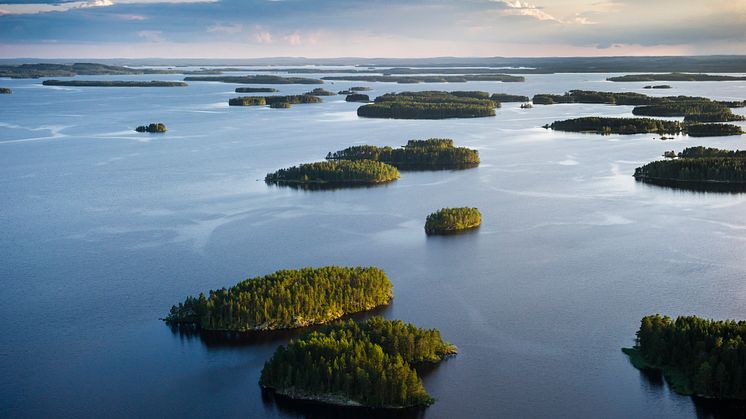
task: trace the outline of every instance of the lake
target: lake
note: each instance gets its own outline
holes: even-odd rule
[[[632,107],[576,104],[519,108],[520,103],[504,103],[496,117],[437,121],[361,119],[356,116],[357,103],[346,103],[343,96],[324,97],[322,104],[296,105],[290,110],[226,106],[238,85],[197,81],[180,88],[75,88],[41,86],[41,80],[0,80],[13,94],[0,96],[0,276],[2,283],[0,358],[0,416],[8,418],[151,417],[251,417],[290,418],[330,414],[262,397],[258,382],[262,365],[289,335],[222,344],[172,330],[158,319],[184,297],[285,268],[330,265],[372,265],[384,268],[394,284],[395,299],[381,314],[438,330],[461,351],[424,376],[425,387],[438,401],[419,415],[426,418],[487,417],[707,417],[720,412],[673,393],[664,383],[633,368],[620,348],[632,345],[642,315],[659,314],[746,319],[746,220],[746,194],[690,192],[637,183],[632,177],[635,167],[659,158],[663,152],[697,145],[744,149],[743,137],[657,139],[656,135],[607,136],[554,132],[539,127],[555,120],[583,116],[631,116]],[[458,145],[479,149],[482,165],[463,171],[403,172],[399,181],[379,187],[312,191],[265,185],[263,175],[289,165],[320,160],[329,152],[357,144],[396,145],[431,137],[453,138]],[[336,91],[359,85],[372,86],[371,96],[402,90],[480,90],[528,95],[571,90],[635,91],[652,95],[694,95],[726,100],[746,100],[746,82],[672,82],[673,90],[642,90],[647,83],[612,83],[604,80],[613,74],[526,75],[526,83],[481,82],[409,85],[336,81],[323,87]],[[476,206],[484,218],[476,233],[445,237],[426,237],[423,227],[428,213],[447,206]],[[180,75],[81,76],[76,79],[182,80]],[[164,135],[135,133],[136,125],[164,121],[170,130]],[[298,94],[319,86],[277,85],[282,94]]]

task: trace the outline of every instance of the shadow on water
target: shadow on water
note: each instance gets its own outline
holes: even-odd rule
[[[660,179],[651,179],[635,178],[638,182],[646,185],[650,185],[651,188],[663,188],[674,189],[691,192],[696,192],[702,194],[712,193],[719,194],[741,194],[746,192],[746,183],[742,184],[734,184],[711,182],[705,182],[683,181]]]
[[[286,188],[307,191],[330,191],[342,189],[366,189],[384,187],[395,181],[388,181],[390,182],[372,183],[299,183],[295,182],[291,183],[285,182],[264,182],[270,187],[281,189]]]
[[[191,340],[198,339],[209,349],[215,349],[227,347],[240,347],[278,343],[283,343],[318,329],[326,325],[317,325],[294,329],[289,329],[266,331],[232,332],[202,330],[195,325],[181,324],[168,326],[173,334],[183,340]],[[344,316],[338,320],[364,321],[374,316],[384,316],[391,308],[393,303],[363,312]]]
[[[376,409],[356,407],[348,407],[334,406],[316,402],[297,400],[280,395],[271,390],[266,389],[262,389],[262,402],[267,410],[271,410],[276,409],[283,414],[292,417],[315,419],[345,419],[349,418],[376,419],[392,418],[397,419],[420,419],[424,417],[425,408],[389,409]]]

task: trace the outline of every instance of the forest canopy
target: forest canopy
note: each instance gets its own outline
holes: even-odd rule
[[[730,185],[734,185],[741,189],[746,185],[746,151],[732,150],[725,150],[714,148],[707,148],[699,146],[686,148],[676,155],[668,157],[679,157],[671,160],[654,161],[636,169],[634,175],[637,180],[657,184],[688,187],[699,185],[704,186],[709,185],[718,189]]]
[[[227,289],[211,290],[207,296],[201,293],[196,297],[187,297],[183,303],[173,306],[164,320],[171,324],[195,324],[203,330],[220,331],[249,331],[287,329],[325,323],[349,314],[369,310],[388,303],[393,298],[392,285],[382,269],[371,267],[348,267],[329,266],[318,268],[306,268],[294,270],[281,270],[268,275],[245,280]]]
[[[495,108],[499,107],[499,103],[486,99],[482,99],[471,96],[461,96],[441,91],[424,91],[422,92],[411,92],[389,93],[376,97],[374,103],[362,106],[357,111],[359,117],[404,119],[436,119],[486,117],[495,115]]]
[[[260,380],[260,385],[292,398],[307,399],[334,404],[363,406],[381,408],[395,408],[430,405],[435,401],[426,391],[413,366],[425,363],[436,363],[457,352],[456,346],[443,341],[439,331],[434,329],[422,329],[398,320],[391,321],[375,317],[361,324],[349,321],[332,324],[277,349],[271,359],[265,363]]]
[[[546,128],[561,131],[605,134],[623,134],[621,135],[648,133],[667,134],[687,134],[694,137],[719,136],[739,135],[743,133],[742,129],[738,126],[730,124],[701,124],[649,118],[626,118],[604,117],[583,117],[554,122],[543,127]]]
[[[464,207],[458,208],[443,208],[427,216],[425,227],[426,233],[430,235],[437,234],[448,234],[478,228],[481,224],[481,214],[477,208]]]
[[[462,147],[455,147],[451,139],[433,139],[424,140],[411,140],[404,146],[397,148],[366,145],[353,146],[327,155],[326,160],[373,160],[389,164],[401,169],[417,170],[458,169],[478,166],[480,161],[478,151]]]
[[[303,164],[284,169],[268,174],[265,178],[266,183],[291,184],[328,184],[335,185],[376,184],[390,182],[399,178],[399,173],[396,167],[381,162],[368,160],[335,160]]]

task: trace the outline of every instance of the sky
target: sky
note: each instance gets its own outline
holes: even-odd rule
[[[373,0],[86,0],[70,1],[0,0],[0,57],[71,58],[185,58],[338,57],[540,56],[696,55],[719,54],[746,54],[746,0]]]

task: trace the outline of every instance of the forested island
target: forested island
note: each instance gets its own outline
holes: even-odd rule
[[[343,90],[338,92],[338,94],[343,95],[349,95],[354,94],[358,92],[364,91],[368,91],[372,90],[371,88],[362,86],[355,86],[353,87],[348,88],[350,89]]]
[[[165,124],[158,122],[160,123],[151,123],[148,125],[144,125],[138,126],[135,130],[136,132],[161,133],[166,133],[167,129]]]
[[[9,88],[0,87],[0,94],[11,94],[12,92],[13,91]]]
[[[669,85],[648,85],[643,87],[645,88],[643,89],[670,89],[673,87]]]
[[[305,95],[320,96],[332,96],[337,94],[335,93],[322,88],[316,88],[311,91],[305,93]]]
[[[128,67],[108,65],[93,63],[56,64],[54,63],[39,63],[35,64],[7,65],[0,65],[0,77],[19,78],[61,77],[70,77],[80,75],[130,75],[153,74],[171,74],[180,73],[179,71],[155,69],[137,69]]]
[[[746,80],[746,76],[711,75],[710,74],[692,73],[669,73],[665,74],[633,74],[606,78],[608,81],[619,82],[635,82],[658,81],[733,81]]]
[[[694,98],[690,100],[666,101],[655,104],[635,107],[632,112],[634,115],[645,116],[674,117],[684,117],[684,121],[693,122],[719,122],[738,121],[746,119],[744,116],[733,114],[729,107],[722,103],[705,99]]]
[[[320,185],[340,186],[351,185],[370,185],[390,182],[399,178],[399,173],[396,167],[380,162],[368,160],[335,160],[304,164],[280,170],[266,175],[265,182],[269,183],[307,185],[307,186]]]
[[[289,107],[276,104],[298,104],[321,103],[322,101],[319,97],[306,94],[302,95],[270,96],[245,96],[229,99],[229,106],[263,106],[268,105],[271,107]]]
[[[170,81],[120,81],[98,80],[56,80],[52,79],[43,81],[41,85],[50,86],[62,86],[85,87],[181,87],[188,86],[186,82]]]
[[[329,266],[318,268],[306,268],[294,270],[281,270],[268,275],[245,280],[227,289],[211,290],[207,296],[201,293],[196,297],[187,297],[183,303],[173,306],[164,321],[170,324],[193,324],[206,331],[249,332],[296,328],[325,323],[339,318],[345,315],[368,310],[387,304],[393,298],[392,285],[382,269],[371,267],[346,267]]]
[[[262,87],[261,88],[255,87],[239,87],[235,89],[236,94],[237,93],[270,93],[279,92],[279,90],[274,88]]]
[[[680,316],[676,320],[656,314],[642,318],[640,328],[636,334],[636,345],[632,348],[624,348],[623,352],[629,355],[632,364],[639,369],[652,369],[661,371],[670,385],[677,393],[717,399],[746,400],[746,381],[744,377],[746,370],[746,322],[733,320],[719,321],[705,319],[694,316]]]
[[[522,82],[526,79],[522,76],[517,76],[502,74],[466,74],[468,75],[448,76],[429,76],[425,75],[409,76],[385,76],[368,75],[362,76],[358,75],[340,76],[332,76],[322,77],[323,80],[330,81],[351,81],[374,82],[388,82],[404,84],[425,83],[458,83],[472,81],[489,81],[512,82]]]
[[[478,166],[480,162],[478,151],[463,147],[455,147],[452,139],[439,139],[433,138],[425,140],[411,140],[404,146],[397,148],[366,145],[353,146],[327,155],[326,160],[373,160],[392,165],[401,170],[424,170],[457,169],[469,168]]]
[[[345,101],[348,102],[362,102],[366,103],[370,102],[370,97],[366,94],[355,93],[351,93],[346,96]]]
[[[421,92],[411,92],[389,93],[376,97],[374,103],[362,106],[357,111],[358,116],[365,117],[403,119],[428,119],[469,118],[495,116],[495,109],[501,105],[491,100],[474,97],[455,95],[449,92],[437,91],[425,91]]]
[[[443,208],[427,216],[425,226],[425,230],[428,235],[440,235],[451,234],[478,228],[481,224],[481,214],[477,208],[464,207],[458,208]]]
[[[605,134],[638,134],[642,133],[675,134],[683,133],[695,137],[720,136],[739,135],[744,133],[739,126],[728,124],[708,124],[690,123],[649,118],[626,118],[604,117],[582,117],[555,122],[545,125],[544,128],[561,131]]]
[[[424,329],[397,320],[391,321],[375,316],[366,322],[356,323],[352,321],[338,322],[320,329],[277,349],[271,359],[266,362],[261,373],[260,386],[292,398],[345,406],[360,406],[376,408],[399,408],[431,405],[435,401],[427,392],[414,367],[425,363],[434,364],[457,352],[456,346],[442,340],[440,332],[434,329]]]
[[[492,101],[500,103],[517,102],[528,102],[530,97],[521,95],[516,95],[501,93],[495,93],[489,97]]]
[[[634,178],[640,181],[668,186],[702,189],[711,189],[722,190],[726,189],[741,190],[746,186],[746,152],[702,147],[690,147],[675,155],[668,153],[666,157],[679,157],[672,159],[652,162],[635,169]]]
[[[183,78],[186,81],[210,81],[227,83],[248,84],[323,84],[323,80],[297,77],[286,77],[271,75],[247,75],[245,76],[191,76]]]

